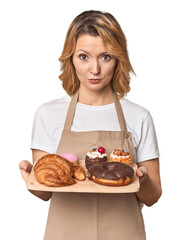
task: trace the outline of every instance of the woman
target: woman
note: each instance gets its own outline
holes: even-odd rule
[[[55,193],[32,191],[33,194],[44,200],[49,200],[51,197],[51,202],[45,235],[45,239],[62,239],[71,240],[84,239],[88,240],[101,239],[131,239],[138,240],[146,239],[143,221],[139,203],[150,206],[157,202],[161,195],[161,185],[159,171],[159,154],[154,126],[150,113],[145,109],[125,99],[124,95],[130,91],[130,72],[134,73],[128,55],[125,36],[119,24],[111,14],[98,11],[85,11],[75,18],[69,28],[60,60],[62,64],[62,73],[60,77],[64,88],[68,95],[60,99],[42,105],[36,112],[33,128],[32,143],[33,162],[49,153],[71,152],[77,154],[80,159],[84,159],[87,151],[95,144],[106,145],[109,149],[118,148],[129,150],[138,166],[137,175],[140,180],[140,191],[134,194],[105,194]],[[26,181],[33,165],[27,161],[20,161],[20,168],[22,176]]]

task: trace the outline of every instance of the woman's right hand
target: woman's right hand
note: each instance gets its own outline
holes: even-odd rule
[[[27,182],[27,180],[31,171],[31,170],[33,166],[30,162],[26,160],[22,160],[21,162],[20,160],[19,167],[20,171],[23,179],[24,179],[25,182]]]
[[[26,183],[27,181],[33,166],[30,162],[26,160],[23,160],[19,162],[19,167],[22,177],[23,178]],[[52,194],[52,192],[41,191],[29,190],[32,194],[41,199],[45,201],[47,201],[51,198]],[[33,155],[33,161],[34,163],[43,156],[49,153],[38,150],[34,150],[32,151]]]

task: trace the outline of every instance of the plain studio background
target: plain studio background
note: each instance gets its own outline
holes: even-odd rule
[[[58,77],[60,73],[60,64],[58,60],[62,50],[66,33],[69,26],[74,17],[83,11],[92,9],[111,12],[120,23],[128,41],[128,48],[131,61],[137,76],[132,78],[131,91],[127,96],[128,99],[149,109],[153,117],[157,133],[161,156],[160,160],[163,194],[159,202],[150,208],[144,207],[143,212],[148,240],[166,239],[177,239],[180,235],[180,223],[176,220],[180,213],[180,170],[181,164],[180,149],[181,120],[179,100],[181,100],[180,93],[180,61],[181,49],[180,44],[181,40],[180,27],[181,18],[179,1],[156,1],[133,0],[127,1],[80,1],[62,1],[58,0],[50,1],[33,0],[29,1],[5,1],[0,2],[1,43],[0,48],[0,74],[1,122],[0,126],[1,166],[1,202],[0,206],[1,226],[0,239],[7,240],[13,239],[26,240],[34,239],[39,240],[43,238],[49,206],[49,202],[44,202],[35,197],[28,192],[18,170],[18,162],[23,159],[32,160],[30,147],[32,124],[35,111],[40,104],[61,97],[65,94]]]

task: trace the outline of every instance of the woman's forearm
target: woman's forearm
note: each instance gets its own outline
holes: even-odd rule
[[[143,182],[140,183],[140,189],[136,194],[137,198],[143,203],[148,206],[152,206],[153,204],[157,202],[160,197],[162,193],[161,187],[160,184],[152,180],[151,179],[148,175],[144,182],[143,180]]]
[[[51,198],[52,194],[52,192],[38,191],[33,190],[29,190],[29,192],[30,192],[37,197],[45,201],[47,201]]]

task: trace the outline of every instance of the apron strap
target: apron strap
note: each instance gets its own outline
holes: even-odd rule
[[[112,92],[113,94],[115,107],[116,109],[118,119],[121,131],[123,131],[127,132],[127,128],[126,123],[123,112],[121,104],[116,93],[114,91]]]
[[[78,99],[78,95],[79,91],[77,91],[73,96],[69,105],[68,111],[66,117],[64,126],[64,130],[68,130],[71,131],[71,127],[73,122],[73,119],[75,114],[76,106]],[[126,122],[124,116],[121,104],[116,93],[113,90],[113,97],[116,110],[119,123],[121,131],[123,131],[127,132]]]
[[[71,131],[71,127],[73,122],[73,120],[75,113],[76,106],[78,98],[78,90],[73,96],[70,102],[67,113],[64,125],[64,130],[68,130]]]

